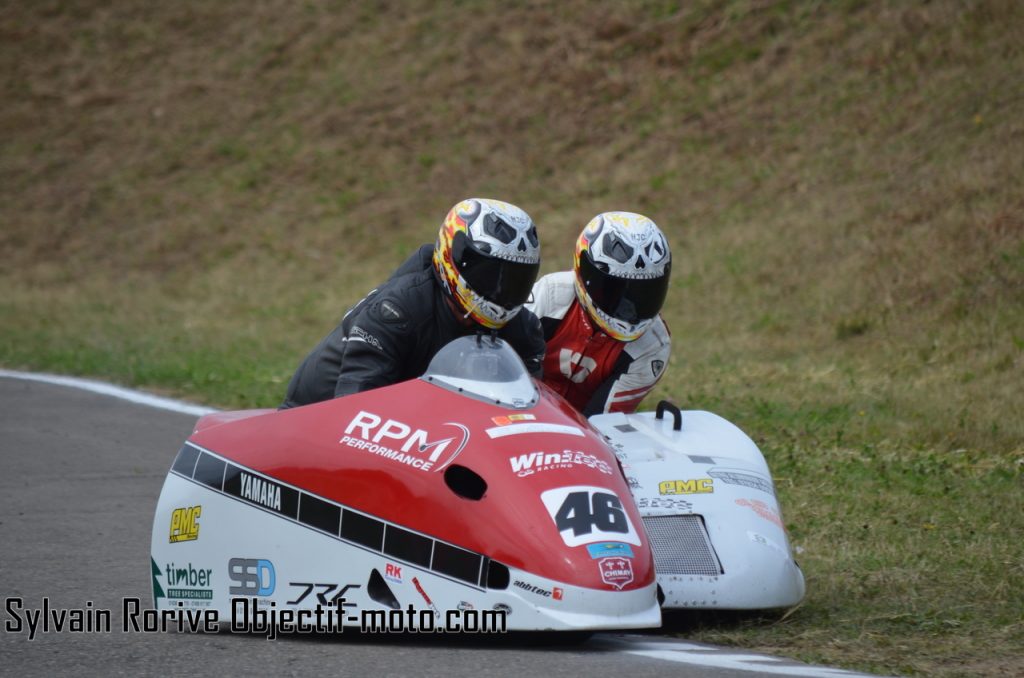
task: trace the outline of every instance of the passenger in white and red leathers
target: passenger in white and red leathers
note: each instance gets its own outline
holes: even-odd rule
[[[672,258],[665,237],[650,218],[627,212],[609,212],[596,216],[581,233],[575,251],[574,270],[549,274],[536,281],[528,307],[540,318],[546,344],[543,381],[586,416],[607,412],[634,412],[665,371],[672,346],[668,328],[659,313],[667,291]]]

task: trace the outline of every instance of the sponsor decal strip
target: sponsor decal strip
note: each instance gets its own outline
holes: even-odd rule
[[[693,504],[683,499],[672,497],[641,497],[636,500],[638,509],[660,509],[677,511],[685,513],[693,513]]]
[[[482,590],[486,575],[488,559],[482,555],[401,527],[291,486],[272,478],[238,465],[191,443],[185,443],[172,466],[171,473],[206,486],[222,494],[357,547],[428,570],[437,575]]]
[[[618,542],[604,542],[600,543],[587,544],[587,549],[589,554],[592,559],[596,559],[611,556],[633,558],[634,554],[629,544]]]
[[[700,494],[709,493],[714,493],[713,480],[710,478],[696,478],[698,479],[676,480],[667,480],[659,482],[659,494],[664,495]]]
[[[571,435],[580,437],[584,437],[583,431],[578,427],[566,425],[545,423],[521,423],[494,427],[486,429],[487,435],[492,439],[515,435],[534,433],[558,433]]]
[[[751,473],[729,469],[712,469],[707,474],[713,478],[718,479],[725,483],[749,487],[756,489],[771,495],[775,496],[774,488],[771,482],[767,479]]]
[[[561,452],[550,452],[536,451],[515,456],[509,459],[512,471],[519,477],[525,477],[538,472],[555,469],[573,468],[577,466],[585,466],[609,475],[613,473],[612,467],[606,462],[591,454],[581,451],[565,450]]]

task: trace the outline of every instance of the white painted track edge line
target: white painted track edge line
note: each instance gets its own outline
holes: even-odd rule
[[[6,378],[39,382],[68,387],[100,394],[151,407],[199,417],[219,411],[219,410],[179,400],[158,396],[96,380],[42,373],[23,372],[0,369],[0,378]]]

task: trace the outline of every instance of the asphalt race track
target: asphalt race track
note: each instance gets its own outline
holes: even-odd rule
[[[361,636],[355,632],[324,637],[294,636],[271,641],[255,635],[162,632],[146,633],[122,630],[124,598],[138,598],[145,609],[152,601],[149,547],[154,508],[168,467],[196,420],[196,415],[163,410],[80,389],[0,376],[0,595],[5,605],[0,611],[0,673],[7,675],[210,675],[321,675],[477,677],[481,675],[678,677],[749,678],[756,676],[850,676],[863,675],[732,650],[697,645],[658,635],[601,633],[577,645],[541,645],[537,637],[443,638],[420,636]],[[35,639],[30,640],[26,612],[43,608],[45,600],[51,610],[111,610],[111,632],[74,633],[37,628]]]

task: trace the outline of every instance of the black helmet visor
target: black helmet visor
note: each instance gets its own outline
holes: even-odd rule
[[[615,277],[597,268],[588,255],[584,254],[580,256],[580,274],[586,290],[596,307],[614,318],[630,323],[635,323],[655,317],[661,309],[667,294],[671,263],[667,264],[664,274],[656,278],[648,278],[644,279]]]
[[[472,245],[464,233],[460,232],[455,235],[452,245],[454,261],[458,270],[471,289],[482,297],[507,309],[512,309],[526,303],[540,268],[540,263],[526,263],[509,261],[481,252]]]

